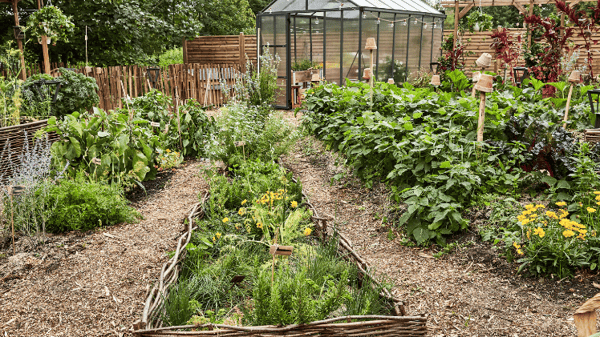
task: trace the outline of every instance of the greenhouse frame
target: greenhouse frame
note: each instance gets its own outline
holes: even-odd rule
[[[396,83],[404,82],[410,74],[422,69],[430,70],[430,63],[435,62],[440,55],[443,37],[443,23],[446,15],[420,0],[275,0],[257,15],[257,34],[261,53],[268,52],[281,58],[278,68],[278,85],[281,90],[276,103],[277,108],[292,108],[296,93],[292,91],[298,88],[298,83],[307,80],[303,77],[297,78],[292,70],[293,65],[304,64],[314,64],[313,71],[318,76],[312,78],[313,82],[318,79],[343,85],[346,79],[354,82],[362,80],[364,68],[370,68],[371,57],[370,50],[365,49],[367,38],[376,38],[377,49],[373,53],[373,72],[375,80],[383,81],[393,78]]]

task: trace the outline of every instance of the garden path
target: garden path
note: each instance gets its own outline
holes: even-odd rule
[[[147,292],[160,273],[160,268],[167,258],[167,252],[173,250],[183,228],[182,221],[192,205],[198,201],[198,193],[208,188],[206,183],[198,174],[203,163],[191,161],[186,163],[168,178],[150,182],[158,187],[149,189],[149,194],[140,198],[134,205],[145,218],[137,224],[118,225],[86,234],[71,233],[49,237],[51,242],[38,251],[18,254],[19,260],[13,259],[14,264],[0,259],[0,333],[1,337],[32,336],[126,336],[133,322],[140,318]],[[6,275],[13,275],[4,281]]]
[[[406,302],[408,315],[429,315],[428,324],[432,336],[576,336],[572,318],[573,311],[584,301],[577,285],[568,280],[550,280],[525,279],[515,275],[516,265],[506,263],[484,243],[478,242],[451,255],[436,259],[431,255],[431,251],[401,245],[401,234],[382,225],[381,215],[387,202],[385,186],[378,186],[372,190],[360,188],[360,184],[347,178],[340,183],[331,185],[332,177],[345,170],[335,165],[335,157],[311,136],[298,143],[294,152],[282,160],[283,165],[294,172],[295,176],[303,182],[303,188],[321,215],[333,218],[340,231],[349,238],[357,252],[370,263],[375,272],[396,285],[393,289],[394,295]]]

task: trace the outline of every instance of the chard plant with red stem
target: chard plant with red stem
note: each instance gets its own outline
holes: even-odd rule
[[[518,65],[518,60],[521,54],[523,45],[522,40],[522,36],[518,34],[513,35],[509,34],[509,30],[505,28],[499,28],[493,31],[491,37],[493,41],[490,46],[494,51],[496,58],[502,60],[508,67],[511,75],[513,72],[513,68]],[[513,84],[515,84],[515,79],[511,76]]]
[[[586,50],[587,54],[586,60],[588,64],[590,72],[590,78],[594,77],[592,64],[593,60],[591,48],[598,43],[599,40],[593,38],[600,30],[598,24],[600,20],[600,2],[597,3],[593,17],[588,16],[585,11],[579,11],[568,5],[563,1],[556,1],[556,7],[558,11],[564,13],[574,25],[573,29],[577,31],[577,36],[583,38],[584,44],[583,48]]]

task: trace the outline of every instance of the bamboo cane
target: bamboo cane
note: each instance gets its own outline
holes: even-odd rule
[[[12,234],[13,252],[13,256],[16,255],[15,240],[14,220],[14,210],[13,199],[13,195],[12,186],[10,189],[10,193],[11,211],[11,220]]]
[[[480,98],[479,117],[478,122],[477,137],[477,141],[482,143],[483,139],[484,128],[485,114],[485,105],[486,99],[485,92],[480,92]]]
[[[564,117],[563,122],[563,129],[566,129],[567,124],[566,123],[568,119],[568,114],[570,106],[571,97],[572,97],[573,88],[573,84],[571,84],[570,87],[567,100]]]

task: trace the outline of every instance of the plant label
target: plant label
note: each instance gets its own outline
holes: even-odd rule
[[[291,246],[286,246],[272,245],[270,248],[269,253],[272,255],[282,255],[289,256],[291,255],[293,251],[293,247]]]
[[[160,127],[160,123],[156,122],[150,122],[150,125],[153,127]]]
[[[11,193],[13,197],[17,197],[21,195],[25,190],[25,186],[21,185],[14,185],[16,186],[11,186]]]

